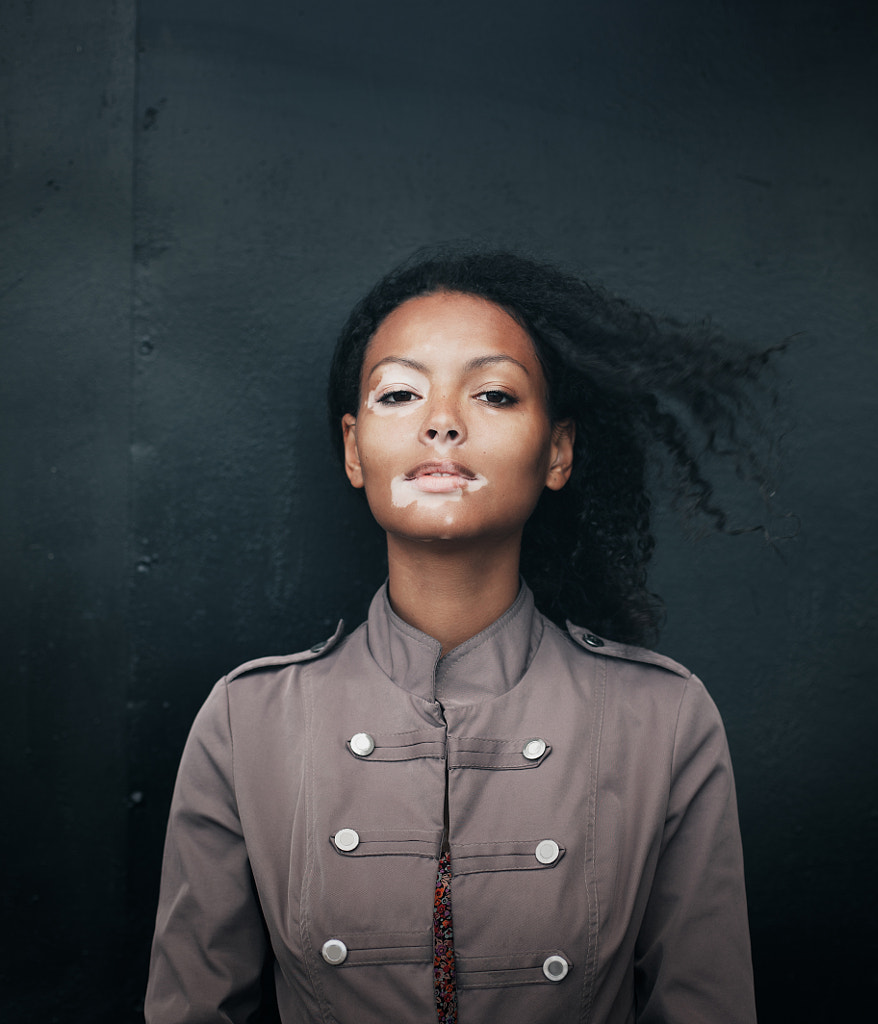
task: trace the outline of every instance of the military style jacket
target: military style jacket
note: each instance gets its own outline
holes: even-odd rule
[[[250,662],[218,682],[194,723],[182,760],[170,816],[146,1007],[147,1024],[197,1024],[256,1021],[269,967],[283,1024],[434,1024],[432,921],[435,879],[446,826],[453,873],[452,904],[460,1024],[630,1024],[751,1024],[755,1017],[741,850],[732,773],[722,721],[700,681],[674,661],[644,650],[611,643],[571,624],[566,635],[536,611],[525,585],[513,606],[491,626],[440,660],[438,643],[398,618],[381,588],[362,627],[301,654]]]

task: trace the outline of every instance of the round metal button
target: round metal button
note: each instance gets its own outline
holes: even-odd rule
[[[558,955],[551,955],[543,963],[542,968],[544,975],[549,981],[558,982],[565,978],[569,970],[569,965],[565,959]]]
[[[344,962],[348,954],[347,946],[340,939],[329,939],[323,945],[321,951],[321,955],[326,962],[331,965],[338,965]]]
[[[537,760],[544,754],[547,748],[546,742],[541,738],[534,738],[527,741],[522,750],[523,756],[529,760]]]
[[[357,848],[361,839],[358,834],[354,829],[348,828],[343,828],[336,833],[333,838],[333,842],[338,850],[344,852],[350,852]]]
[[[595,647],[600,647],[604,646],[604,641],[599,637],[591,633],[584,633],[583,638],[584,642],[589,645]]]
[[[558,858],[560,854],[560,849],[558,844],[553,840],[549,839],[545,839],[538,844],[535,851],[535,857],[540,863],[548,865],[554,863]]]
[[[375,743],[372,737],[368,733],[362,732],[352,736],[349,742],[351,748],[354,753],[361,757],[367,757],[375,750]]]

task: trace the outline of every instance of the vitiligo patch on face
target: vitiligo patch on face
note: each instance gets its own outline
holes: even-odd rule
[[[465,493],[477,491],[488,483],[487,479],[479,473],[474,478],[465,480],[462,484],[451,490],[435,493],[423,490],[416,479],[410,479],[404,475],[395,476],[391,482],[391,499],[394,506],[400,508],[404,508],[414,504],[424,508],[432,508],[439,507],[450,501],[461,501]]]
[[[391,415],[400,416],[408,416],[418,408],[418,403],[414,401],[391,403],[382,403],[377,396],[384,385],[380,385],[368,393],[365,404],[367,410],[378,415],[385,416]],[[387,389],[383,387],[383,393],[387,394]]]

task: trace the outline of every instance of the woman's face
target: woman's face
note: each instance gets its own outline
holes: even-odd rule
[[[547,411],[545,380],[531,340],[523,328],[501,308],[479,297],[444,292],[407,300],[382,322],[365,352],[357,416],[343,417],[346,471],[353,486],[364,487],[373,515],[390,536],[414,541],[520,539],[521,531],[545,487],[560,489],[569,478],[572,458],[572,425],[551,423]]]

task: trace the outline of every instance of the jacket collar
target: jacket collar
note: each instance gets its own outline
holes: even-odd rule
[[[443,658],[439,641],[409,625],[395,613],[390,604],[386,582],[373,598],[367,619],[367,642],[372,658],[396,685],[425,700],[445,706],[475,704],[501,695],[514,687],[527,671],[542,637],[544,620],[535,609],[532,592],[522,580],[518,596],[506,612],[484,630],[453,650]]]

